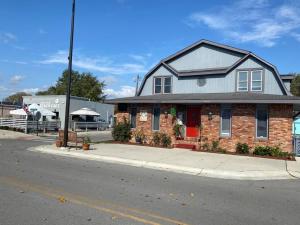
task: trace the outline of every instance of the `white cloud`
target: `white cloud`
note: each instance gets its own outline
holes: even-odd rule
[[[10,42],[16,41],[17,39],[17,37],[13,34],[9,32],[1,32],[0,35],[0,42],[1,42],[5,44],[9,43]]]
[[[25,77],[21,75],[15,75],[10,78],[10,82],[15,85],[22,81]]]
[[[110,85],[115,83],[119,80],[114,76],[110,75],[108,76],[100,77],[99,80],[104,82],[106,85]]]
[[[83,56],[84,55],[75,54],[73,58],[73,65],[76,67],[89,70],[110,74],[118,75],[123,74],[129,74],[146,73],[147,69],[144,63],[118,63],[111,59],[106,57],[92,57],[94,58]],[[45,60],[38,61],[38,63],[45,64],[68,64],[68,52],[63,50],[58,50],[55,54],[51,55]]]
[[[21,91],[23,92],[31,94],[34,94],[39,91],[40,91],[40,88],[26,88]]]
[[[192,26],[192,27],[204,25],[214,30],[221,32],[226,38],[234,40],[238,42],[256,42],[263,46],[270,47],[275,45],[280,38],[285,37],[294,37],[298,39],[293,33],[300,33],[300,5],[289,3],[285,3],[277,6],[266,0],[242,0],[226,6],[216,8],[211,11],[202,11],[191,14],[188,19],[188,24]]]
[[[135,87],[129,86],[121,86],[119,90],[110,89],[106,89],[104,90],[104,94],[107,95],[107,98],[118,98],[134,96],[135,94]]]

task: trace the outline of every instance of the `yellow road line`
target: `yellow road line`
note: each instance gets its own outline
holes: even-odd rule
[[[174,224],[179,225],[190,225],[177,220],[176,220],[158,215],[140,210],[138,209],[130,208],[98,200],[94,200],[88,199],[82,196],[68,193],[64,193],[58,190],[54,190],[47,187],[29,183],[12,177],[0,177],[0,181],[1,181],[9,185],[17,187],[21,189],[27,189],[25,190],[36,192],[52,198],[59,199],[62,195],[68,201],[72,203],[83,205],[91,208],[117,216],[130,219],[139,222],[146,224],[153,225],[162,225],[154,221],[148,220],[142,217],[127,213],[117,210],[118,209],[144,215],[150,217],[157,219]],[[102,205],[110,205],[110,209],[109,207],[99,206]],[[112,207],[117,208],[117,209],[112,209]]]

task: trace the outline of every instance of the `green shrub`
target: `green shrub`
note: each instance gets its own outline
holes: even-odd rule
[[[160,136],[161,141],[161,145],[164,147],[170,147],[171,143],[171,137],[164,133],[163,132]]]
[[[278,146],[274,147],[268,146],[256,146],[253,153],[254,155],[267,156],[278,157],[282,158],[286,158],[290,156],[291,155],[287,152],[283,152]]]
[[[114,140],[116,141],[125,142],[129,142],[129,141],[131,138],[131,130],[130,123],[128,123],[125,119],[124,122],[116,124],[113,129],[112,134]]]
[[[210,144],[206,142],[202,145],[202,149],[205,151],[209,151],[216,152],[226,153],[227,152],[226,149],[222,148],[219,146],[220,142],[216,140],[215,140],[210,143],[212,144]]]
[[[213,142],[212,140],[211,151],[219,151],[220,150],[219,147],[219,141],[214,140]]]
[[[237,143],[236,146],[236,152],[240,154],[249,154],[249,149],[250,149],[248,145],[245,143]]]
[[[210,149],[210,147],[208,143],[204,143],[202,146],[202,149],[205,151],[209,151]]]
[[[154,132],[153,134],[153,138],[152,141],[153,139],[153,144],[157,146],[159,146],[161,142],[161,134],[158,132]]]

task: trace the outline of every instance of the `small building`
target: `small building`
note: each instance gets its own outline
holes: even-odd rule
[[[23,96],[23,104],[28,106],[35,103],[44,108],[51,111],[51,112],[55,113],[55,116],[43,116],[45,117],[40,119],[45,120],[60,120],[61,124],[61,128],[64,128],[65,120],[66,95],[42,95],[38,96]],[[72,119],[71,112],[84,108],[88,108],[100,114],[100,119],[105,122],[111,125],[113,121],[114,106],[98,102],[89,101],[89,99],[81,97],[71,96],[70,101],[70,122]]]
[[[138,92],[137,96],[107,100],[106,103],[117,104],[116,121],[121,122],[126,118],[131,124],[133,130],[141,130],[146,137],[147,142],[151,142],[154,132],[160,132],[165,133],[172,137],[172,144],[178,147],[191,145],[198,149],[207,144],[211,144],[217,141],[221,147],[229,151],[235,151],[235,147],[238,142],[247,144],[252,148],[259,145],[279,146],[283,151],[293,152],[293,136],[292,132],[293,118],[299,111],[300,97],[292,96],[288,90],[292,77],[281,77],[276,67],[272,64],[261,58],[250,51],[240,49],[206,40],[202,40],[162,60],[145,75]],[[180,138],[175,137],[173,129],[176,123],[182,125]]]
[[[16,105],[12,103],[8,102],[0,102],[0,118],[3,117],[10,117],[10,111],[13,110],[14,110],[22,107],[20,105]]]

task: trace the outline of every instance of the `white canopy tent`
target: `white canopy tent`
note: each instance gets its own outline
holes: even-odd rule
[[[23,116],[27,116],[27,115],[26,111],[22,108],[20,109],[12,110],[8,113],[10,113],[10,115]]]
[[[75,111],[69,114],[73,115],[86,116],[100,116],[100,114],[88,108],[82,108],[80,109]]]
[[[42,116],[55,116],[56,114],[47,109],[44,108],[35,103],[32,104],[28,106],[28,110],[31,112],[39,111],[40,112]]]

